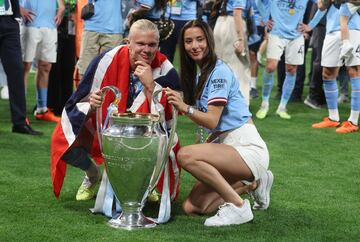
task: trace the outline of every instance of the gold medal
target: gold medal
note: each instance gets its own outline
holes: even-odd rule
[[[290,8],[288,12],[289,12],[290,15],[294,15],[295,13],[295,9],[294,8]]]

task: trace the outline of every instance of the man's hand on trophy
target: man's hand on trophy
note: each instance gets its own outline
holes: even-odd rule
[[[91,110],[94,111],[96,111],[97,108],[100,108],[103,101],[103,94],[101,90],[97,90],[91,93],[90,94],[89,101]]]

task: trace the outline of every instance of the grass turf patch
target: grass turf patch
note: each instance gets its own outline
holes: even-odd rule
[[[155,228],[130,232],[111,228],[106,224],[107,218],[100,215],[92,215],[88,209],[94,205],[94,201],[80,202],[75,201],[75,194],[83,178],[83,172],[69,166],[59,201],[53,197],[50,172],[50,137],[55,124],[36,121],[29,110],[30,122],[35,129],[43,131],[45,135],[36,137],[10,133],[11,128],[8,101],[0,101],[0,148],[1,152],[0,165],[0,241],[182,241],[325,241],[334,240],[353,241],[358,240],[360,233],[358,220],[360,213],[358,198],[360,193],[359,185],[360,139],[359,133],[347,134],[336,134],[334,129],[312,130],[311,124],[320,120],[327,115],[327,109],[313,110],[300,103],[290,103],[288,107],[292,120],[282,120],[274,114],[279,101],[271,99],[269,115],[265,120],[253,119],[261,135],[268,145],[270,156],[270,167],[275,177],[271,198],[270,208],[266,212],[254,211],[254,222],[242,225],[219,228],[208,228],[202,225],[207,216],[185,216],[181,210],[181,204],[196,180],[184,170],[181,175],[181,192],[179,200],[173,204],[171,221],[164,225],[160,225]],[[179,117],[178,132],[183,146],[194,143],[196,126],[185,117]],[[350,104],[343,104],[339,106],[342,120],[346,120],[350,110]],[[144,211],[146,215],[156,216],[157,205],[148,205]],[[34,103],[34,89],[30,87],[28,97],[28,111]],[[260,99],[252,101],[250,108],[252,113],[256,112],[260,104]]]

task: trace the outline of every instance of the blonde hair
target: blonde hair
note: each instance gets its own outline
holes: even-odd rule
[[[138,20],[131,25],[129,32],[129,38],[130,38],[133,32],[133,31],[137,30],[145,32],[146,31],[151,31],[155,33],[158,39],[158,41],[160,37],[158,29],[156,25],[152,22],[146,19],[142,19]]]

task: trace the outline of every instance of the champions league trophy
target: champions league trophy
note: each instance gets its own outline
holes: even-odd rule
[[[104,125],[102,121],[102,108],[97,109],[97,126],[99,142],[105,162],[105,168],[116,196],[120,202],[123,211],[119,217],[108,222],[112,227],[130,230],[141,228],[148,228],[155,227],[156,223],[143,215],[142,209],[149,193],[153,190],[157,183],[165,165],[172,147],[175,132],[177,112],[173,106],[172,110],[173,118],[171,130],[169,136],[166,127],[164,107],[158,102],[157,95],[162,91],[160,90],[154,93],[152,98],[159,115],[155,114],[139,113],[117,113],[118,104],[121,97],[120,91],[115,86],[106,86],[100,90],[105,94],[110,90],[115,94],[115,101],[109,105]]]

